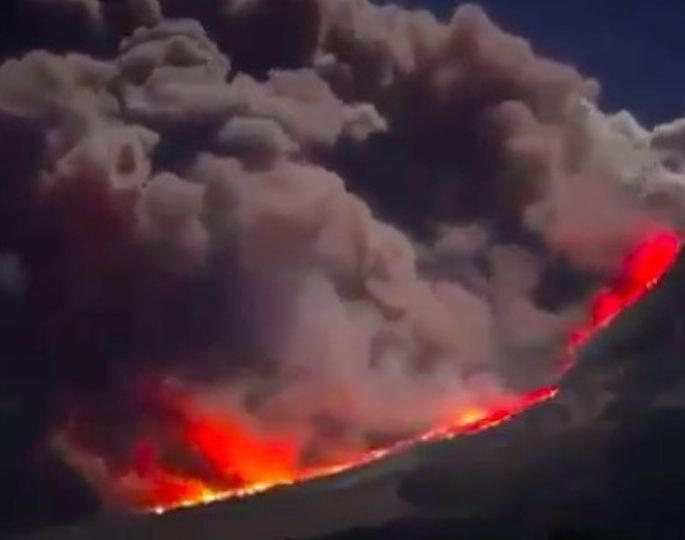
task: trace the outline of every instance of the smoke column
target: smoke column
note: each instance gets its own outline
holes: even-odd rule
[[[153,455],[169,469],[214,482],[221,464],[201,459],[186,445],[189,426],[201,431],[201,417],[228,419],[253,438],[281,449],[285,471],[295,463],[316,463],[429,429],[456,407],[487,405],[516,392],[553,382],[569,334],[586,312],[590,295],[616,276],[629,249],[659,230],[678,228],[685,203],[685,121],[645,129],[627,112],[605,115],[595,105],[600,85],[569,67],[537,55],[529,43],[498,28],[478,6],[461,5],[449,20],[437,20],[433,14],[359,0],[131,1],[129,6],[106,1],[26,0],[25,15],[48,25],[47,14],[57,14],[73,28],[70,40],[9,58],[0,68],[0,251],[0,287],[17,323],[3,368],[11,380],[29,380],[38,373],[43,381],[20,399],[42,402],[36,445],[109,476],[136,475],[142,483]],[[116,505],[120,495],[99,484],[101,496]]]

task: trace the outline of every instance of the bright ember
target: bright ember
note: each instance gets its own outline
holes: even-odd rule
[[[554,397],[558,392],[557,387],[548,387],[520,396],[506,398],[495,405],[466,407],[456,411],[442,424],[422,435],[376,450],[343,456],[331,462],[316,466],[301,465],[298,461],[299,450],[294,442],[264,439],[237,418],[219,417],[202,409],[187,396],[177,394],[169,400],[174,416],[180,424],[180,434],[175,434],[186,450],[190,448],[197,458],[208,470],[205,476],[199,475],[194,468],[192,473],[184,473],[182,467],[171,467],[169,456],[161,457],[161,448],[151,441],[140,441],[135,450],[130,468],[107,482],[115,484],[114,491],[122,494],[128,503],[140,509],[158,512],[262,492],[271,488],[339,473],[379,459],[422,442],[442,440],[465,434],[479,432],[505,422],[533,406]],[[591,338],[594,333],[608,324],[624,309],[637,300],[658,282],[675,261],[680,247],[679,237],[673,232],[662,232],[642,241],[626,259],[621,273],[613,285],[602,290],[593,299],[590,319],[573,334],[569,342],[563,368],[568,369],[577,350]],[[217,478],[224,480],[217,485]]]

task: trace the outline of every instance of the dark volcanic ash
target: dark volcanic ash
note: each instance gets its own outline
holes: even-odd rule
[[[39,392],[51,414],[43,420],[42,443],[65,434],[114,475],[127,470],[140,438],[153,438],[177,469],[212,476],[181,447],[167,393],[180,390],[206,411],[239,419],[262,437],[296,440],[297,460],[312,461],[422,431],[461,406],[486,405],[516,390],[551,381],[565,342],[591,291],[615,275],[625,254],[651,232],[677,225],[685,202],[685,129],[681,121],[648,132],[627,113],[608,116],[596,109],[597,84],[568,67],[536,55],[528,43],[501,30],[476,6],[461,6],[449,21],[439,21],[430,13],[353,0],[292,0],[212,2],[115,2],[34,0],[24,3],[27,14],[61,13],[75,28],[68,43],[20,55],[0,66],[2,206],[0,286],[22,318],[8,361],[8,374],[44,373]],[[88,56],[90,43],[99,43],[97,56]],[[571,297],[566,294],[569,280],[577,284]]]

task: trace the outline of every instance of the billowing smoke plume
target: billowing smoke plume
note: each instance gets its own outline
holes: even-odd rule
[[[44,434],[65,429],[112,472],[126,467],[135,441],[171,424],[162,387],[180,389],[213,413],[229,412],[265,435],[296,437],[302,461],[425,429],[459,406],[499,399],[512,389],[551,380],[566,337],[592,288],[613,275],[626,251],[650,231],[679,220],[685,204],[685,124],[681,121],[647,132],[627,112],[607,117],[594,106],[599,86],[571,68],[537,56],[526,41],[503,32],[476,6],[460,6],[450,21],[388,5],[380,7],[363,0],[157,1],[131,2],[130,9],[103,1],[34,2],[29,2],[37,14],[58,4],[80,13],[84,40],[121,38],[118,50],[90,58],[84,50],[57,55],[41,49],[7,61],[0,68],[0,126],[2,151],[0,287],[22,308],[21,340],[11,362],[32,363],[31,371],[45,374],[45,392],[53,415]]]

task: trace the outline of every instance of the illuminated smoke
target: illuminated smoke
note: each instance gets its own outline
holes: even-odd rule
[[[83,463],[91,456],[114,478],[138,469],[176,485],[168,470],[217,483],[217,457],[203,461],[181,433],[188,412],[165,394],[174,388],[209,417],[242,426],[258,440],[287,440],[295,450],[291,461],[316,464],[430,429],[455,410],[491,407],[516,392],[552,382],[567,341],[593,291],[612,280],[635,245],[676,225],[682,215],[685,163],[682,121],[647,131],[626,113],[606,117],[594,104],[599,86],[568,67],[537,56],[526,41],[503,32],[476,6],[461,6],[450,21],[440,22],[432,14],[350,0],[230,2],[212,9],[174,0],[138,4],[116,54],[95,59],[80,51],[64,55],[35,51],[0,66],[0,132],[28,141],[10,168],[14,177],[1,188],[3,199],[23,200],[2,243],[18,262],[32,312],[28,333],[38,343],[56,380],[51,391],[62,417],[54,427],[71,458]],[[564,298],[560,266],[582,283],[576,295]],[[105,33],[119,31],[106,5],[95,2]],[[193,420],[203,442],[219,436]],[[245,471],[237,483],[254,481]]]

